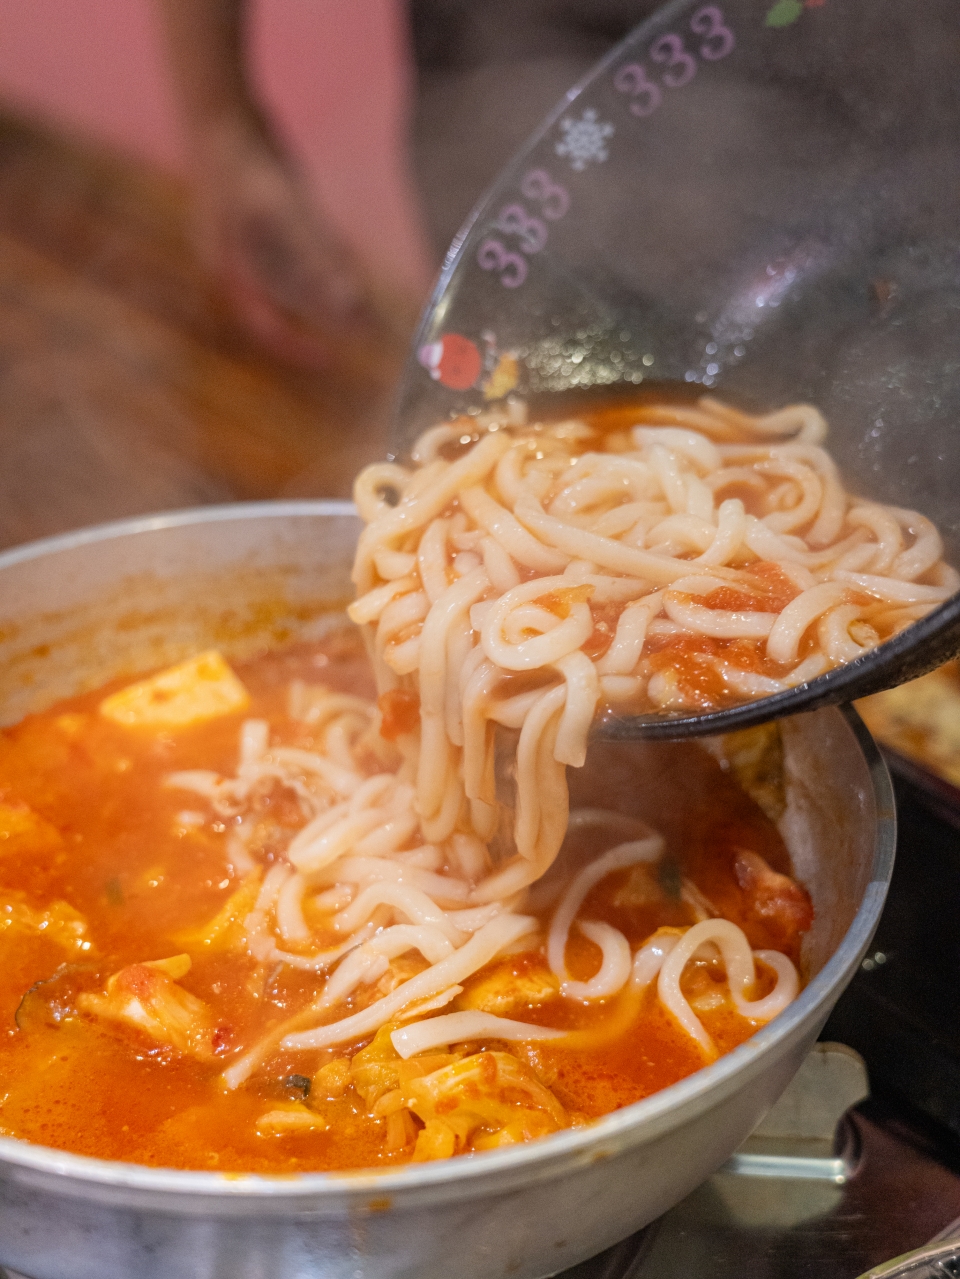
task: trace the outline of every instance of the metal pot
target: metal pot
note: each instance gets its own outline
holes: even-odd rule
[[[397,1170],[277,1178],[166,1170],[94,1160],[10,1139],[0,1139],[0,1263],[35,1279],[444,1279],[488,1279],[499,1274],[528,1279],[555,1274],[629,1234],[676,1203],[728,1157],[774,1102],[806,1055],[837,998],[860,964],[878,919],[892,870],[895,819],[889,779],[873,743],[854,713],[824,708],[784,723],[789,805],[782,826],[798,873],[812,893],[818,920],[804,946],[809,984],[791,1007],[741,1047],[685,1080],[588,1127],[509,1149]],[[317,632],[349,592],[349,568],[360,521],[346,502],[298,502],[209,508],[114,524],[18,548],[0,555],[0,722],[12,722],[58,698],[217,644],[234,657]]]

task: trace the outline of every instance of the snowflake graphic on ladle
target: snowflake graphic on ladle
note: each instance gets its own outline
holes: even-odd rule
[[[556,143],[555,151],[558,155],[568,157],[572,168],[577,171],[583,171],[590,161],[601,163],[609,157],[606,142],[615,132],[614,124],[599,121],[596,109],[585,109],[579,120],[566,117],[560,121],[560,128],[564,135],[563,140]]]

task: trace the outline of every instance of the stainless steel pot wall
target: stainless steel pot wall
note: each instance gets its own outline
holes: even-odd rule
[[[784,1089],[861,959],[878,919],[892,867],[895,822],[889,782],[877,752],[856,716],[825,708],[784,724],[790,804],[783,828],[799,872],[813,895],[818,920],[805,949],[810,982],[791,1008],[740,1048],[688,1079],[593,1125],[524,1146],[390,1172],[274,1178],[181,1172],[107,1163],[0,1137],[0,1263],[35,1279],[451,1279],[491,1279],[499,1274],[528,1279],[551,1275],[593,1254],[664,1212],[727,1158]],[[359,523],[347,504],[316,502],[214,508],[116,524],[0,554],[0,722],[10,722],[69,693],[176,658],[213,642],[233,655],[314,633],[348,593],[350,561]]]

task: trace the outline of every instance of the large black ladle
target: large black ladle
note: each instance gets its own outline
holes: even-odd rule
[[[453,414],[478,412],[510,381],[510,354],[519,361],[518,393],[535,398],[547,393],[632,394],[653,379],[721,395],[744,407],[766,410],[796,400],[817,404],[831,425],[828,443],[851,492],[920,511],[939,524],[950,562],[960,566],[960,38],[955,0],[675,0],[634,31],[567,96],[497,180],[454,243],[422,322],[402,381],[394,440],[401,457],[421,430]],[[863,657],[791,690],[715,713],[608,717],[597,730],[607,737],[677,737],[728,730],[828,703],[844,702],[914,678],[960,652],[960,598],[956,597]]]

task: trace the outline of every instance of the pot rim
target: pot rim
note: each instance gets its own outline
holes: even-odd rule
[[[13,546],[0,552],[0,570],[95,543],[168,529],[251,518],[337,516],[352,516],[360,518],[353,501],[345,499],[294,499],[213,504],[148,514],[101,523]]]
[[[683,1116],[684,1123],[720,1102],[727,1093],[744,1084],[787,1042],[799,1024],[811,1021],[859,964],[877,925],[893,869],[896,833],[894,797],[889,774],[875,741],[852,706],[839,707],[865,759],[876,809],[876,832],[871,876],[854,919],[832,957],[789,1007],[743,1044],[682,1080],[579,1129],[570,1129],[532,1142],[455,1159],[393,1168],[277,1176],[181,1170],[100,1159],[0,1136],[0,1170],[72,1182],[72,1192],[84,1196],[107,1190],[201,1197],[212,1207],[215,1200],[277,1202],[369,1200],[371,1196],[403,1196],[428,1188],[452,1194],[492,1179],[502,1191],[506,1182],[528,1182],[556,1175],[562,1165],[591,1162],[653,1139]],[[97,542],[205,523],[262,518],[357,516],[352,502],[320,499],[219,504],[120,520],[42,539],[0,552],[0,571]]]

